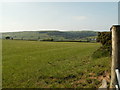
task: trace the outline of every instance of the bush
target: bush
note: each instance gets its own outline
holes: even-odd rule
[[[47,38],[49,39],[44,39],[41,41],[53,41],[53,39],[51,38]]]
[[[98,58],[102,57],[111,56],[112,52],[112,43],[111,36],[111,32],[98,32],[98,35],[97,42],[100,42],[102,45],[99,49],[94,52],[92,56],[94,58]]]
[[[97,42],[99,42],[104,46],[106,46],[111,45],[111,41],[112,43],[111,38],[111,32],[98,32],[98,35]]]

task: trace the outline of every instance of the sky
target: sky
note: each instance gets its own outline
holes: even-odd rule
[[[1,24],[0,27],[0,32],[5,32],[24,31],[33,31],[54,30],[65,31],[69,31],[94,30],[109,30],[112,25],[118,24],[118,3],[116,2],[2,2],[4,3],[0,3],[1,8],[0,11],[1,12],[0,17]]]

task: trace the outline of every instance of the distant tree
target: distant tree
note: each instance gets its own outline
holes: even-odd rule
[[[6,37],[4,38],[6,39],[10,39],[12,38],[8,36]]]
[[[52,37],[51,41],[55,40],[53,39]]]
[[[90,42],[90,40],[91,39],[87,38],[87,42]]]
[[[40,38],[41,37],[38,37],[38,41]]]
[[[13,40],[13,37],[11,37],[11,40]]]
[[[43,39],[43,41],[53,41],[55,39],[51,38],[47,38],[49,39]]]
[[[25,37],[21,37],[21,40],[25,39],[23,38]]]

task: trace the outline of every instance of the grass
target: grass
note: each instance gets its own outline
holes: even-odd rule
[[[3,88],[88,88],[99,87],[101,82],[101,78],[99,78],[105,74],[110,72],[110,59],[109,57],[99,58],[97,59],[91,58],[92,53],[100,47],[100,43],[89,43],[69,42],[47,42],[31,41],[3,40],[3,50],[2,54],[3,62]]]
[[[2,40],[0,38],[0,89],[2,89]],[[0,35],[1,37],[1,33]]]

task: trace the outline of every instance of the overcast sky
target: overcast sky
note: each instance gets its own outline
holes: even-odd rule
[[[70,30],[74,31],[85,30],[109,30],[112,25],[118,23],[118,3],[116,2],[6,2],[1,4],[0,4],[2,8],[0,9],[2,10],[0,16],[2,20],[1,21],[2,24],[0,32],[23,31],[27,31],[48,30]]]

